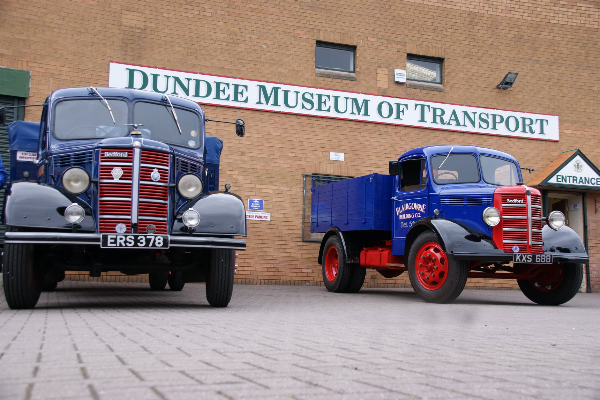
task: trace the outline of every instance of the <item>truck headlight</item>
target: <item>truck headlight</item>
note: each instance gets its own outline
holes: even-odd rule
[[[189,228],[193,228],[197,226],[198,225],[200,221],[200,217],[198,212],[192,209],[188,209],[182,216],[182,220],[185,226]]]
[[[563,213],[559,211],[553,211],[548,215],[547,219],[547,223],[552,229],[557,230],[561,229],[565,224],[565,217]]]
[[[483,221],[488,225],[493,227],[499,224],[501,218],[500,213],[498,209],[494,207],[487,207],[483,212],[482,217]]]
[[[77,224],[81,222],[84,218],[85,214],[85,212],[83,208],[77,204],[73,203],[65,209],[64,216],[69,223],[72,224]]]
[[[178,179],[177,188],[180,195],[187,199],[192,199],[196,197],[201,194],[203,187],[202,182],[199,177],[193,174],[187,174]]]
[[[77,167],[72,167],[67,170],[63,173],[61,181],[64,188],[70,192],[76,195],[80,194],[84,192],[89,188],[90,182],[90,178],[88,174],[84,169]]]

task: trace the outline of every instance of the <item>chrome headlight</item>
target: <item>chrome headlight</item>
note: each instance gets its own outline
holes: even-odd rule
[[[500,221],[501,218],[500,213],[498,209],[494,207],[487,207],[483,212],[482,217],[483,221],[488,225],[492,227],[498,225]]]
[[[200,217],[198,212],[192,209],[188,209],[182,216],[182,220],[185,226],[189,228],[193,228],[197,226],[198,225],[200,221]]]
[[[178,191],[180,195],[187,199],[192,199],[196,197],[201,194],[203,187],[202,182],[199,177],[193,174],[186,174],[181,177],[178,181],[177,186]]]
[[[64,216],[67,221],[71,224],[77,224],[81,222],[84,218],[85,214],[85,212],[83,208],[77,204],[73,203],[65,209]]]
[[[565,224],[565,217],[563,213],[559,211],[553,211],[548,215],[547,219],[547,223],[552,229],[557,230],[561,229]]]
[[[84,169],[78,167],[70,168],[63,173],[61,181],[64,188],[70,192],[76,195],[80,194],[84,192],[89,188],[90,184],[90,178],[88,174]]]

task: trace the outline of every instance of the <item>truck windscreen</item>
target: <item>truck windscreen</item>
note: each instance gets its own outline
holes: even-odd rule
[[[128,135],[128,105],[126,101],[106,99],[112,111],[115,120],[114,124],[111,114],[100,98],[92,98],[90,99],[84,99],[64,100],[56,103],[54,110],[54,128],[53,133],[56,138],[61,140],[84,139],[96,139],[110,137],[121,137]]]
[[[133,122],[137,124],[142,124],[139,129],[144,137],[163,142],[189,148],[198,148],[200,145],[200,116],[194,112],[182,108],[174,107],[181,130],[180,134],[176,121],[169,104],[159,104],[139,101],[134,104],[133,115]]]
[[[512,186],[519,182],[519,177],[515,163],[504,159],[481,155],[480,158],[482,171],[484,180],[488,183],[503,186]]]
[[[466,154],[444,154],[431,157],[431,166],[433,174],[434,183],[441,184],[472,183],[479,182],[479,170],[477,160],[474,155]]]

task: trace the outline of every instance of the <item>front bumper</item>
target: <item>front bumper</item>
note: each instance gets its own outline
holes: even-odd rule
[[[497,262],[506,263],[513,261],[513,254],[504,252],[500,250],[495,251],[471,253],[473,252],[465,252],[455,251],[451,253],[456,260],[473,261]],[[550,252],[545,252],[542,254],[552,255],[554,262],[565,263],[589,263],[589,256],[585,253],[572,253]]]
[[[43,244],[66,245],[88,245],[101,247],[101,234],[97,233],[74,233],[52,232],[5,232],[5,244]],[[239,250],[246,250],[246,240],[225,237],[192,236],[184,235],[169,235],[170,247],[205,248],[215,248]]]

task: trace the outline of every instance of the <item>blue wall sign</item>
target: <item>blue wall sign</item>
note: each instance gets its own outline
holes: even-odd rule
[[[248,199],[248,210],[259,211],[263,211],[264,207],[264,200],[262,199]]]

